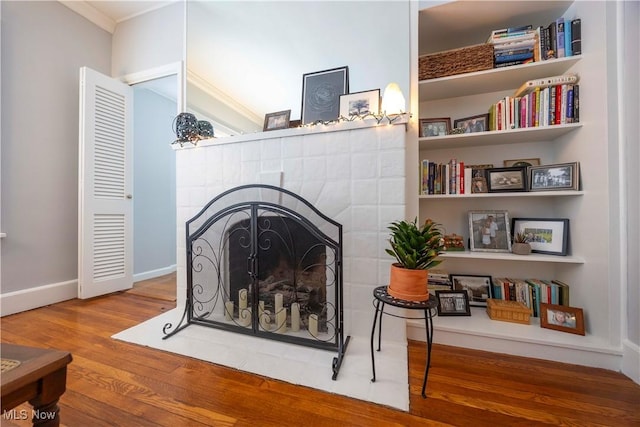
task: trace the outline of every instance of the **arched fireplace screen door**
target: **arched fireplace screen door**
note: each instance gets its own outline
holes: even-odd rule
[[[165,340],[191,324],[207,326],[305,346],[337,351],[338,355],[333,361],[333,380],[337,377],[349,339],[344,337],[343,317],[342,262],[342,226],[324,215],[303,198],[287,190],[267,185],[245,185],[226,191],[212,200],[194,217],[186,223],[186,256],[187,294],[185,310],[179,325],[166,324],[163,330]]]

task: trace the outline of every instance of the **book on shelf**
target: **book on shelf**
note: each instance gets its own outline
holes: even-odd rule
[[[502,29],[493,30],[491,33],[491,37],[520,33],[527,30],[530,30],[534,27],[530,24],[527,25],[515,27],[511,27]]]
[[[573,84],[578,82],[579,78],[578,74],[566,74],[560,75],[547,77],[538,79],[529,80],[525,82],[514,92],[513,97],[520,97],[532,91],[536,88],[544,88],[549,86],[553,86],[563,84]]]
[[[528,60],[532,60],[534,55],[533,54],[533,50],[528,50],[528,51],[521,53],[503,55],[499,56],[495,56],[494,60],[496,64],[501,64],[511,62]]]
[[[565,57],[565,23],[564,18],[560,17],[556,19],[556,50],[557,58],[561,58]]]
[[[555,19],[547,26],[548,32],[548,42],[546,55],[546,59],[552,59],[557,58],[557,53],[556,49],[557,43],[557,25]]]
[[[572,33],[571,28],[572,30],[571,20],[565,20],[564,31],[564,37],[565,45],[564,43],[565,51],[565,56],[568,57],[573,56],[573,53],[571,45],[572,43]]]
[[[571,45],[572,55],[581,55],[581,20],[582,19],[578,18],[571,21]]]

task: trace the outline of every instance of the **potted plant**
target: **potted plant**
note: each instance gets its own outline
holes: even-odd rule
[[[512,253],[520,255],[527,255],[531,253],[531,247],[529,243],[529,239],[525,232],[517,232],[514,237],[514,242],[512,246]]]
[[[405,221],[395,221],[388,227],[391,231],[391,236],[389,240],[391,248],[387,248],[386,252],[395,258],[397,262],[392,264],[388,292],[392,297],[413,301],[424,301],[429,299],[428,286],[428,270],[438,265],[443,261],[435,259],[444,251],[444,240],[440,225],[428,218],[422,226],[417,226],[417,218],[411,222]]]

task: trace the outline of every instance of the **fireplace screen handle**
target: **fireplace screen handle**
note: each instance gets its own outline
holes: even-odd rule
[[[247,259],[247,271],[250,276],[254,279],[255,279],[257,270],[257,259],[256,255],[251,254]]]

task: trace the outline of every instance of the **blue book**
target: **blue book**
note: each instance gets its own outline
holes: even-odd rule
[[[571,44],[572,45],[571,41],[572,39],[571,27],[572,27],[569,22],[569,24],[565,23],[564,29],[565,33],[565,57],[568,57],[573,56]]]
[[[556,58],[560,58],[565,57],[565,26],[564,19],[561,17],[556,20]]]
[[[513,61],[517,61],[534,58],[533,57],[533,52],[529,52],[525,53],[509,55],[505,55],[501,56],[495,58],[495,63],[497,64],[509,62]]]

